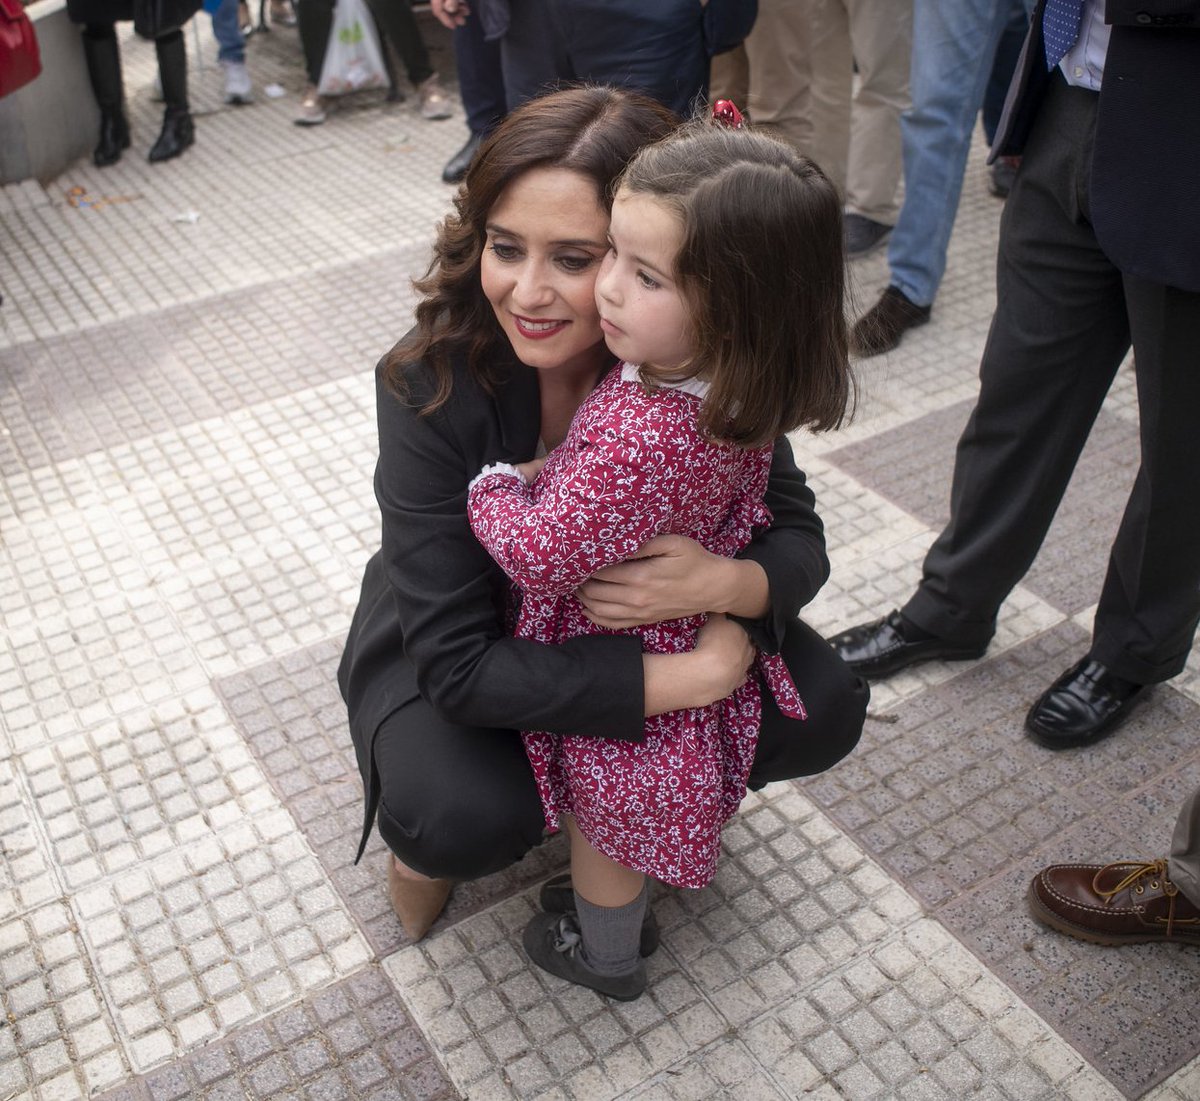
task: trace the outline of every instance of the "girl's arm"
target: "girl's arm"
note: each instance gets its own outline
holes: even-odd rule
[[[672,484],[678,471],[661,451],[655,438],[642,431],[636,439],[613,431],[608,423],[579,427],[583,447],[555,453],[551,479],[534,503],[530,487],[515,467],[488,468],[472,481],[468,496],[468,516],[475,535],[508,576],[526,592],[551,597],[569,594],[597,570],[630,557],[642,544],[666,528],[674,512]]]

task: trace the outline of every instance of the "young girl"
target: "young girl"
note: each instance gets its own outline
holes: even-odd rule
[[[514,631],[520,637],[555,642],[604,630],[591,622],[572,592],[598,569],[632,557],[653,535],[685,534],[715,553],[733,557],[772,519],[764,498],[774,438],[803,425],[819,430],[839,425],[851,389],[844,322],[841,209],[835,190],[812,162],[780,143],[749,130],[689,127],[636,156],[619,182],[596,297],[607,345],[620,361],[577,410],[564,441],[543,462],[486,467],[469,488],[468,512],[475,535],[521,590]],[[565,824],[570,838],[574,912],[539,914],[524,931],[526,951],[544,969],[622,1000],[638,997],[647,983],[638,943],[646,908],[646,875],[678,887],[703,888],[715,873],[721,829],[744,797],[761,714],[760,678],[752,674],[733,695],[708,707],[648,718],[642,743],[526,732],[525,742],[551,830]],[[703,616],[636,627],[646,653],[691,651]],[[803,707],[781,658],[760,655],[757,666],[782,711],[803,717]]]

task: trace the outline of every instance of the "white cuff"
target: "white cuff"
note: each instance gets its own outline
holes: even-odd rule
[[[468,490],[472,489],[477,482],[488,475],[497,474],[508,475],[519,479],[523,485],[527,485],[527,481],[515,465],[501,462],[485,465],[477,475],[469,482]]]

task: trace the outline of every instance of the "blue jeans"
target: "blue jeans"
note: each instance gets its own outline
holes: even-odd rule
[[[244,39],[239,26],[238,13],[238,0],[220,0],[219,4],[211,11],[212,29],[219,46],[218,61],[244,62]]]
[[[917,305],[931,306],[945,270],[947,245],[954,225],[971,140],[1000,38],[1016,10],[1024,7],[1023,0],[914,0],[911,79],[912,108],[900,116],[905,189],[903,205],[889,243],[890,283]]]

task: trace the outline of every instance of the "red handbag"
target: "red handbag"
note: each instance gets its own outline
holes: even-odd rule
[[[41,73],[41,61],[34,28],[20,0],[0,0],[0,97],[5,96],[29,83]]]

